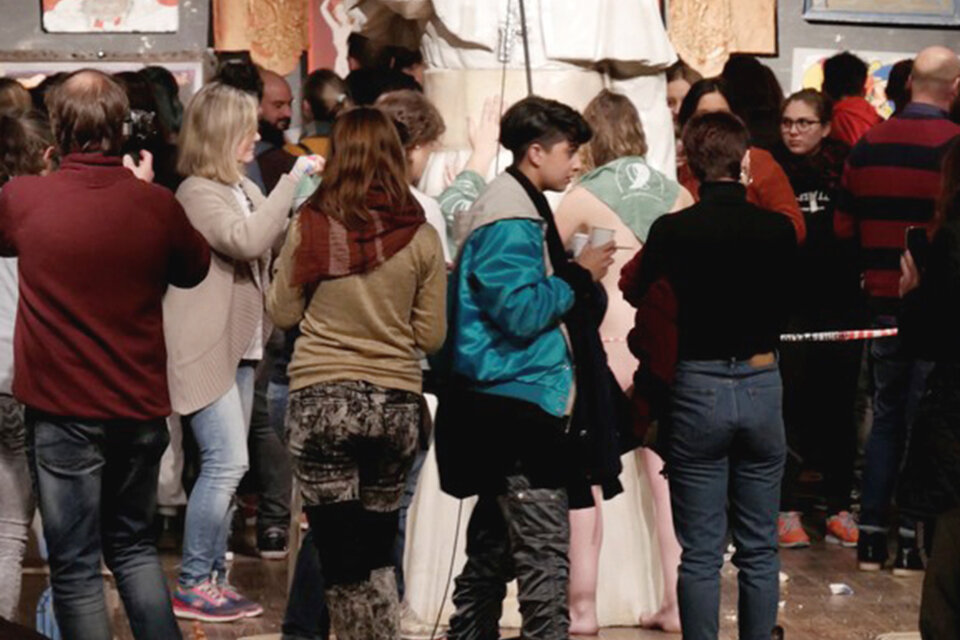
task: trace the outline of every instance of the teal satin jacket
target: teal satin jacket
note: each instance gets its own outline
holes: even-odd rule
[[[448,293],[448,339],[443,355],[448,372],[465,380],[475,391],[512,397],[537,404],[547,413],[559,417],[569,415],[573,402],[574,374],[569,346],[562,324],[562,317],[574,304],[574,292],[568,284],[552,274],[545,246],[544,223],[520,184],[511,176],[504,174],[493,180],[468,213],[457,218],[463,239],[455,270],[450,277]]]

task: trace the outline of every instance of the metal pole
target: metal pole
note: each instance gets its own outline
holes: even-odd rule
[[[521,23],[521,32],[523,44],[525,69],[528,95],[533,95],[532,75],[530,58],[528,34],[524,0],[519,0],[519,4]]]

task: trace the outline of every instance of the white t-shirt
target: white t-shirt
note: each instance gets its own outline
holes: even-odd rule
[[[424,210],[427,221],[439,234],[445,262],[449,264],[453,261],[447,240],[446,223],[439,204],[435,199],[427,195],[412,185],[410,189],[418,202]]]

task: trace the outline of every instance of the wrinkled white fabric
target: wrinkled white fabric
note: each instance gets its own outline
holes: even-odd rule
[[[601,550],[597,603],[600,626],[636,626],[641,616],[651,614],[659,608],[662,592],[662,573],[655,529],[652,497],[637,454],[633,452],[622,457],[624,468],[620,478],[625,491],[612,500],[603,503],[604,543]],[[463,500],[459,529],[457,523],[460,501],[441,492],[434,448],[432,446],[422,469],[418,487],[408,514],[407,541],[404,558],[405,600],[420,619],[432,625],[440,612],[442,625],[446,624],[454,609],[451,599],[454,587],[453,580],[461,571],[465,562],[466,529],[476,498]],[[516,595],[516,582],[509,585],[501,620],[501,627],[519,628],[521,621]],[[441,602],[446,587],[448,596]]]

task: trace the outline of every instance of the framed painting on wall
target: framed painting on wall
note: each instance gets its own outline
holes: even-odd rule
[[[143,33],[176,33],[179,25],[179,8],[180,0],[42,0],[42,26],[45,31],[51,33],[101,33],[110,32]]]
[[[893,114],[894,104],[886,97],[886,85],[893,65],[900,60],[913,58],[916,53],[904,52],[887,52],[856,50],[852,52],[866,62],[868,67],[868,75],[866,83],[866,98],[877,110],[882,117],[886,118]],[[796,91],[806,88],[821,90],[823,81],[823,61],[841,51],[832,49],[796,48],[793,53],[791,90]]]
[[[806,20],[816,22],[831,22],[903,25],[960,25],[960,0],[804,0],[804,10],[803,15]]]

